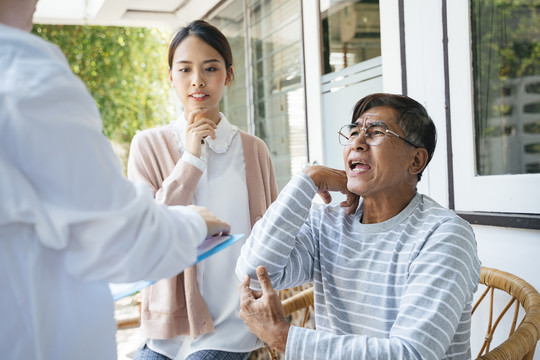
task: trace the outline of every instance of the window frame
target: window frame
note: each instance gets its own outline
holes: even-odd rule
[[[445,74],[447,87],[447,103],[449,107],[447,114],[447,121],[451,139],[448,143],[449,158],[451,162],[449,166],[449,190],[450,206],[463,217],[475,224],[536,229],[540,229],[540,174],[500,175],[478,176],[476,172],[474,110],[473,91],[471,8],[470,0],[443,0],[444,25],[447,36],[445,43],[445,60],[447,64],[447,70]]]

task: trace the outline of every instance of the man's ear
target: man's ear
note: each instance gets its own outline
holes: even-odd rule
[[[410,173],[415,175],[418,174],[426,167],[428,159],[428,153],[426,149],[422,148],[415,148],[411,156],[411,160],[409,168]]]

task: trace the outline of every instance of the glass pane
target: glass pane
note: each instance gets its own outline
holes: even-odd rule
[[[540,0],[472,0],[472,15],[474,66],[475,123],[477,174],[482,175],[540,173],[540,26]]]
[[[356,1],[346,0],[320,0],[323,38],[323,48],[324,74],[334,72],[381,55],[379,0],[360,0]]]
[[[296,173],[307,160],[307,143],[303,81],[302,45],[301,38],[302,32],[299,0],[248,0],[249,10],[251,54],[253,80],[254,118],[256,135],[265,141],[271,151],[279,188],[283,187],[288,181],[293,173]]]
[[[221,111],[225,114],[230,122],[245,131],[248,131],[248,115],[246,78],[245,43],[245,32],[243,0],[234,0],[226,5],[210,22],[221,30],[227,38],[230,44],[233,55],[233,60],[234,78],[230,85],[225,90],[220,106]]]

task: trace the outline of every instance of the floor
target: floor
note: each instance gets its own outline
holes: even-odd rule
[[[133,357],[139,345],[143,340],[141,336],[139,327],[134,327],[118,330],[117,331],[116,335],[117,349],[117,360],[131,360]],[[139,299],[136,297],[128,297],[115,302],[115,317],[117,321],[129,319],[135,319],[139,317],[139,307],[138,303]],[[269,360],[270,358],[266,349],[262,348],[252,353],[248,360]],[[282,358],[281,354],[278,354],[278,359]]]
[[[137,326],[133,328],[130,328],[118,330],[116,335],[117,347],[117,356],[118,360],[131,360],[138,346],[142,340],[140,334],[140,330]],[[120,300],[115,303],[115,318],[118,320],[135,318],[139,316],[139,309],[135,298],[128,297]]]

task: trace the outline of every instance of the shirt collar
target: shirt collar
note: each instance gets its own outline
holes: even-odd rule
[[[217,153],[225,153],[228,149],[231,143],[233,138],[238,131],[238,127],[231,124],[227,119],[224,114],[220,113],[220,117],[221,119],[216,129],[216,137],[217,138],[213,139],[209,137],[205,139],[210,149]]]

